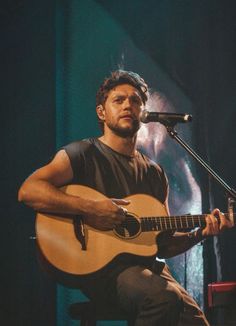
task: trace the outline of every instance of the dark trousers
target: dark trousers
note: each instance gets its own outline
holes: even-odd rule
[[[165,266],[160,274],[154,272],[141,266],[135,266],[127,269],[120,274],[117,280],[117,289],[118,299],[121,306],[130,316],[135,316],[133,322],[135,326],[190,326],[194,325],[203,326],[209,326],[205,316],[197,304],[188,294],[183,287],[181,287],[171,275],[167,266]]]
[[[86,294],[99,306],[99,304],[113,307],[117,306],[126,312],[134,326],[209,326],[205,316],[197,304],[181,285],[172,277],[166,264],[155,262],[152,267],[148,268],[140,265],[129,267],[123,271],[116,277],[111,273],[107,273],[103,276],[89,279],[83,282],[82,290]]]

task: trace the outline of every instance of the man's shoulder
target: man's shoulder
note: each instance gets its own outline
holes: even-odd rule
[[[63,145],[63,149],[68,150],[72,150],[76,152],[87,152],[89,149],[94,148],[95,138],[86,138],[88,139],[77,140],[70,143],[64,146]]]
[[[139,155],[146,164],[150,167],[152,167],[156,169],[160,172],[164,171],[163,170],[162,166],[158,163],[156,162],[148,156],[140,151],[138,150]]]
[[[62,150],[63,148],[69,156],[70,157],[76,157],[87,156],[87,158],[89,154],[93,154],[96,149],[96,138],[88,138],[86,139],[74,141],[64,146],[63,146]]]

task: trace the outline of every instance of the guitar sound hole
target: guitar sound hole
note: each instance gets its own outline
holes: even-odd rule
[[[136,236],[140,233],[140,227],[141,229],[140,223],[135,217],[130,214],[127,214],[126,217],[125,221],[120,225],[115,228],[114,227],[114,231],[119,237],[126,238],[132,238]]]

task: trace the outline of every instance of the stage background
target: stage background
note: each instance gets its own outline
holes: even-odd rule
[[[234,2],[208,1],[200,3],[185,1],[127,1],[123,3],[114,1],[44,1],[17,1],[3,3],[0,8],[1,40],[1,103],[3,139],[2,162],[2,247],[2,263],[1,276],[3,288],[1,299],[1,319],[9,325],[74,325],[67,316],[66,309],[70,301],[78,298],[77,291],[71,292],[59,287],[42,272],[37,263],[34,236],[34,212],[17,202],[17,191],[21,183],[31,172],[51,159],[57,149],[72,140],[99,134],[95,112],[95,95],[97,87],[108,73],[119,66],[136,71],[146,79],[154,91],[159,91],[167,101],[169,106],[178,112],[192,112],[194,119],[191,126],[181,126],[178,130],[230,185],[235,185],[236,177],[235,166],[235,133],[234,128],[236,120],[235,101],[235,53]],[[196,247],[193,258],[204,256],[204,284],[217,280],[236,280],[236,263],[233,253],[236,248],[235,229],[215,239],[207,240],[202,247]],[[184,158],[194,178],[201,187],[202,207],[205,212],[216,205],[223,210],[227,208],[223,191],[197,166],[172,141],[164,139],[165,147],[180,159]],[[188,281],[194,269],[187,268],[192,258],[190,253],[177,258],[182,269],[176,273],[175,261],[170,262],[178,279],[203,303],[202,289]],[[161,153],[150,153],[154,158],[161,161],[169,172],[172,186],[185,204],[186,197],[181,198],[183,185],[185,197],[189,188],[179,175],[172,175],[172,153],[169,159]],[[172,200],[172,208],[186,211],[189,206],[178,207],[178,200]],[[194,195],[186,198],[194,203]]]

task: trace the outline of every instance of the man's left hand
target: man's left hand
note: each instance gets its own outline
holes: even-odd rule
[[[206,216],[206,226],[202,231],[202,237],[206,237],[214,235],[218,235],[220,233],[224,230],[233,227],[233,223],[225,217],[225,216],[220,210],[216,208],[210,214]]]

